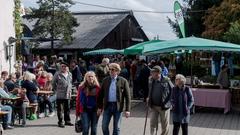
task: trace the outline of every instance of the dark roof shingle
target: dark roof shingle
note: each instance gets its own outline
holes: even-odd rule
[[[72,43],[68,45],[60,45],[60,41],[54,41],[54,48],[63,49],[89,49],[93,48],[109,33],[125,18],[132,13],[128,11],[129,12],[92,12],[74,13],[74,18],[75,16],[77,20],[80,25],[74,29],[76,29],[76,31],[73,35],[74,39]],[[46,49],[51,48],[50,42],[43,42],[45,43],[40,43],[42,44],[36,48],[40,49]],[[29,27],[32,28],[32,26]]]

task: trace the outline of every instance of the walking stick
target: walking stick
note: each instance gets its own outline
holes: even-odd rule
[[[158,123],[157,121],[156,133],[156,135],[157,135],[158,129]]]
[[[145,135],[146,127],[147,123],[148,111],[149,109],[147,104],[147,107],[145,119],[144,130],[143,135]]]

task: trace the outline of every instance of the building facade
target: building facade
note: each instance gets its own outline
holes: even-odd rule
[[[13,14],[14,8],[14,0],[0,0],[0,5],[2,5],[0,9],[0,72],[4,71],[13,72],[14,70],[13,66],[15,63],[15,58],[16,60],[15,53],[15,47],[14,43],[10,45],[9,42],[9,38],[12,37],[14,38],[15,36],[14,18]]]

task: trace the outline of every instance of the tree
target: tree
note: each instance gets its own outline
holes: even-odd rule
[[[53,52],[54,43],[53,40],[56,39],[61,39],[65,45],[71,43],[73,39],[72,34],[75,32],[74,27],[76,27],[80,24],[77,23],[76,17],[75,19],[72,14],[69,10],[70,7],[74,4],[72,0],[38,0],[37,2],[39,6],[39,8],[32,8],[32,13],[26,19],[30,19],[35,22],[35,24],[33,30],[34,37],[39,38],[50,38],[51,40],[51,48]]]
[[[229,29],[224,35],[224,40],[225,40],[232,43],[240,44],[240,18],[237,22],[236,20],[235,22],[230,24],[230,28]]]
[[[203,31],[202,36],[207,38],[224,41],[224,33],[226,33],[229,29],[231,25],[230,24],[236,22],[240,17],[240,5],[239,0],[224,0],[221,4],[221,5],[217,7],[215,6],[208,10],[208,12],[204,18],[204,24],[206,28],[204,32]],[[234,25],[235,25],[234,27],[237,25],[235,24],[231,24]],[[229,32],[227,35],[228,38],[229,34]],[[234,31],[232,30],[231,30],[232,32]],[[233,26],[232,27],[233,29]]]
[[[182,4],[186,5],[182,7],[183,9],[184,14],[185,26],[186,36],[193,36],[200,37],[202,33],[205,29],[205,27],[203,24],[203,18],[207,9],[210,8],[215,5],[218,6],[221,2],[223,0],[184,0],[186,1]],[[176,34],[178,37],[182,37],[179,27],[175,19],[174,21],[169,18],[168,17],[168,21],[173,30]]]
[[[16,40],[17,38],[16,43],[16,58],[17,60],[20,59],[21,54],[20,53],[20,40],[22,32],[21,21],[21,15],[20,11],[21,5],[21,1],[19,0],[14,0],[14,3],[15,5],[13,14],[14,18],[15,34]]]

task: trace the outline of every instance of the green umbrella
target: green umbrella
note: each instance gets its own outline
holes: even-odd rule
[[[186,50],[205,51],[225,51],[240,52],[240,45],[224,42],[206,39],[202,38],[193,37],[189,37],[187,38],[183,38],[174,40],[170,40],[156,43],[149,44],[148,46],[144,46],[143,52],[142,53],[146,55],[149,55],[162,53],[173,52],[177,50]]]
[[[161,40],[150,40],[152,41],[148,41],[140,43],[137,44],[129,47],[125,49],[124,50],[124,54],[127,55],[135,55],[142,54],[144,47],[145,46],[150,44],[155,43],[161,42]]]
[[[108,55],[119,54],[123,54],[123,50],[111,49],[112,48],[107,48],[105,49],[94,50],[92,51],[84,52],[83,55]]]

